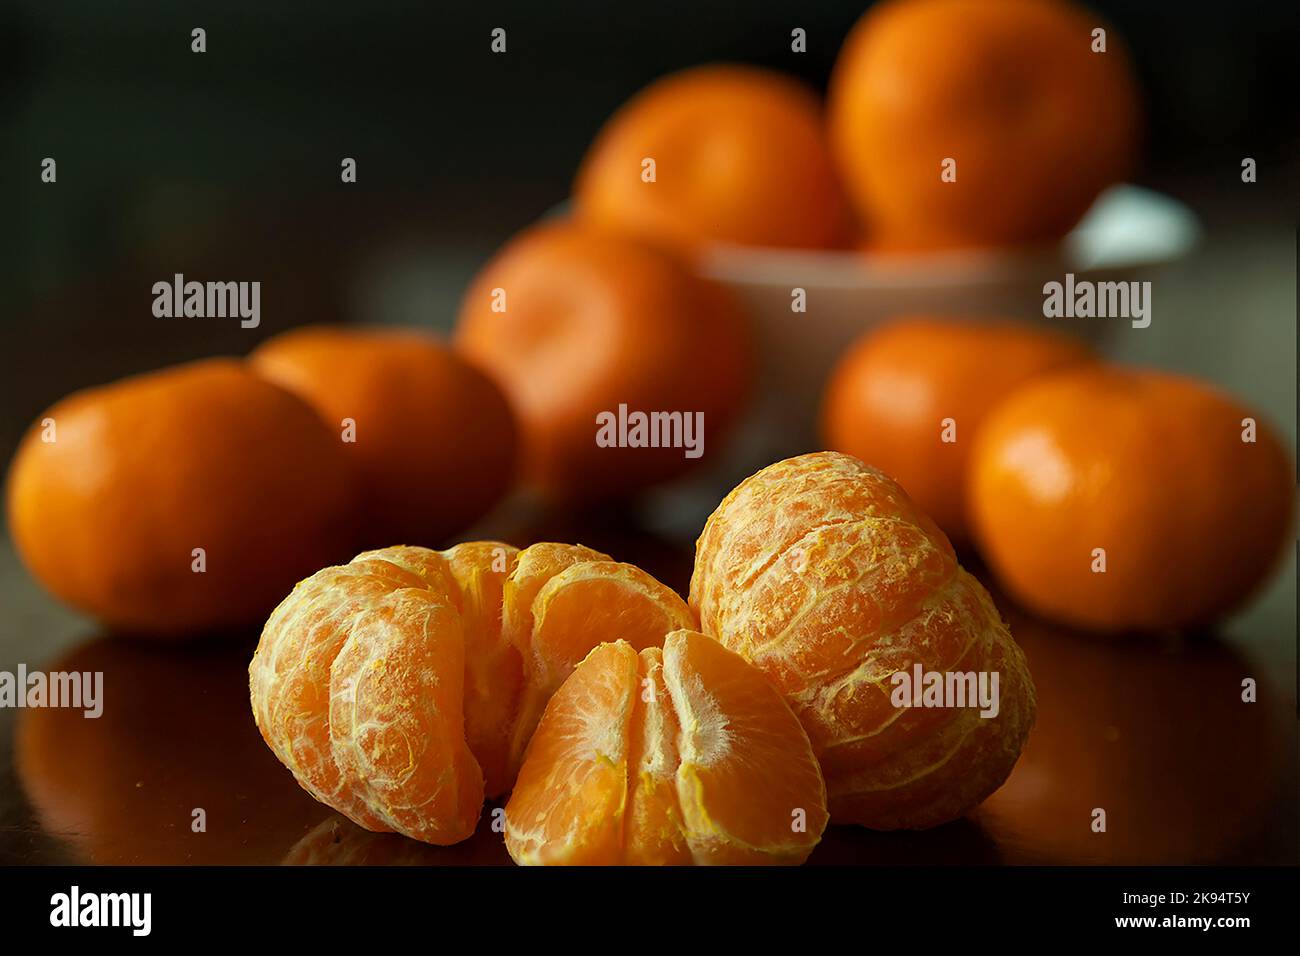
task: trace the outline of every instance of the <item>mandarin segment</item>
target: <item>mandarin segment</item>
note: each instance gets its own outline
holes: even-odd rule
[[[610,865],[620,861],[623,821],[627,798],[627,771],[629,728],[637,687],[638,654],[629,644],[619,642],[597,646],[552,699],[532,740],[506,810],[506,841],[512,857],[520,864]]]
[[[698,543],[690,600],[705,631],[758,666],[784,695],[808,732],[822,765],[833,819],[884,829],[928,827],[962,815],[998,787],[1011,771],[1034,718],[1034,691],[1024,659],[981,585],[959,566],[948,540],[891,479],[847,455],[825,452],[779,462],[746,480],[726,497],[708,521]],[[958,707],[927,709],[894,706],[892,676],[918,666],[925,672],[998,673],[1000,708],[996,717],[982,718],[976,709]]]
[[[393,590],[354,617],[348,638],[331,667],[328,719],[334,760],[353,790],[388,828],[428,843],[455,844],[473,833],[485,794],[480,767],[466,744],[462,702],[466,651],[459,616],[443,592],[421,588]]]
[[[271,616],[250,667],[250,693],[255,719],[269,747],[312,795],[371,831],[393,830],[430,843],[451,844],[472,834],[483,800],[508,791],[546,700],[591,648],[608,636],[629,638],[632,650],[658,642],[668,630],[695,620],[683,600],[647,574],[583,546],[542,543],[521,551],[497,541],[463,543],[443,553],[406,545],[362,553],[349,565],[324,569],[300,584]]]
[[[676,789],[687,838],[696,864],[798,864],[808,857],[827,823],[826,790],[811,744],[794,714],[763,675],[737,654],[701,634],[682,630],[666,638],[663,653],[664,678],[679,725]]]
[[[464,704],[467,742],[481,764],[487,795],[496,796],[509,790],[512,780],[509,750],[515,707],[524,679],[522,660],[504,633],[502,615],[505,583],[513,573],[520,551],[500,542],[479,541],[459,544],[444,553],[460,594],[460,614],[466,635]]]
[[[678,594],[635,566],[607,560],[577,563],[554,575],[537,592],[532,604],[532,625],[525,663],[528,678],[517,724],[515,753],[519,759],[548,699],[586,655],[594,642],[627,641],[636,651],[662,643],[663,635],[673,630],[696,627],[693,613]]]
[[[350,623],[371,603],[398,588],[423,586],[422,579],[389,563],[366,559],[345,566],[324,569],[298,585],[269,618],[250,668],[250,694],[255,721],[269,747],[314,798],[333,807],[369,829],[389,830],[385,823],[369,809],[344,778],[334,758],[328,719],[331,666],[350,635]]]
[[[679,630],[666,635],[663,647],[636,651],[624,641],[601,645],[590,653],[551,699],[534,736],[506,811],[506,842],[513,859],[523,864],[751,864],[803,862],[816,844],[827,822],[825,788],[808,736],[774,687],[744,659],[697,631]]]
[[[692,860],[676,792],[676,772],[680,759],[677,748],[680,726],[663,677],[663,656],[661,648],[648,648],[638,656],[638,705],[634,708],[630,729],[629,756],[629,795],[625,829],[626,862],[630,865],[686,865]]]

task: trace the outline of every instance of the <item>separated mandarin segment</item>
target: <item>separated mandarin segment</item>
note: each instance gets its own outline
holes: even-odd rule
[[[825,775],[832,819],[882,829],[929,827],[960,817],[1000,786],[1013,768],[1034,719],[1036,697],[1026,662],[983,587],[959,566],[947,538],[889,477],[849,456],[825,451],[778,462],[745,480],[715,509],[698,541],[690,600],[704,630],[760,668],[783,694],[807,730]],[[891,676],[918,666],[929,672],[998,673],[998,715],[984,718],[976,707],[902,708],[891,703]]]
[[[774,687],[742,658],[699,632],[681,629],[665,636],[662,646],[637,651],[624,641],[596,646],[553,696],[533,737],[506,811],[506,843],[512,857],[521,864],[619,865],[799,864],[811,853],[827,823],[825,787],[806,733]]]
[[[668,630],[694,620],[684,601],[645,573],[581,546],[542,543],[520,551],[499,542],[468,542],[443,552],[405,545],[363,553],[347,565],[323,569],[298,585],[269,618],[249,670],[252,711],[265,741],[308,792],[368,830],[395,831],[429,843],[451,844],[469,837],[476,825],[484,798],[509,791],[544,702],[597,642],[626,638],[639,647],[659,643]]]
[[[1282,556],[1293,516],[1294,463],[1268,423],[1227,395],[1193,379],[1168,373],[1106,366],[1062,372],[1024,386],[993,410],[977,442],[970,471],[972,519],[980,550],[1005,587],[1027,608],[1080,627],[1102,631],[1187,629],[1210,624],[1239,607],[1260,587]]]

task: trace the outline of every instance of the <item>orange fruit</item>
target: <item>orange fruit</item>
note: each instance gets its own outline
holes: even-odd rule
[[[677,594],[634,565],[618,563],[599,553],[579,546],[539,543],[525,550],[504,588],[503,627],[522,658],[526,680],[518,705],[510,750],[510,765],[516,770],[548,699],[582,660],[595,643],[610,637],[624,640],[637,650],[659,645],[667,632],[695,626],[695,617]]]
[[[826,447],[858,457],[899,481],[912,499],[957,543],[967,539],[964,490],[970,448],[983,420],[995,403],[1023,382],[1050,370],[1089,359],[1093,353],[1081,342],[1054,330],[1006,321],[919,317],[893,321],[863,335],[844,355],[830,376],[822,401],[821,428]]]
[[[1036,696],[1025,660],[983,587],[959,566],[948,540],[892,479],[847,455],[821,452],[778,462],[740,483],[711,515],[697,544],[690,599],[705,631],[761,669],[781,691],[807,731],[825,776],[832,820],[882,829],[929,827],[960,817],[997,789],[1010,773],[1033,722]],[[994,708],[965,705],[954,695],[921,707],[894,675],[914,676],[919,666],[922,687],[935,675],[945,685],[968,673],[992,692],[992,675],[999,675]]]
[[[770,682],[738,656],[697,631],[677,630],[663,638],[663,646],[637,650],[627,642],[604,643],[592,650],[551,699],[533,737],[506,810],[506,843],[512,857],[521,864],[798,864],[808,857],[826,825],[825,790],[807,735]]]
[[[824,137],[820,103],[812,91],[793,79],[771,71],[746,66],[716,65],[689,69],[656,81],[623,106],[602,128],[583,161],[573,190],[577,216],[585,221],[695,250],[709,241],[766,246],[825,247],[839,243],[845,235],[848,217]],[[654,161],[654,180],[649,182],[646,161]]]
[[[1050,240],[1066,234],[1102,190],[1126,176],[1136,153],[1140,114],[1135,80],[1118,34],[1106,29],[1106,52],[1093,52],[1093,30],[1106,27],[1096,16],[1061,0],[889,0],[871,8],[853,29],[840,52],[831,81],[828,112],[832,149],[849,195],[870,229],[891,249],[990,245]],[[955,179],[943,179],[948,159]]]
[[[323,569],[300,584],[269,618],[250,668],[250,695],[256,722],[266,742],[310,794],[369,830],[398,832],[426,842],[451,845],[474,832],[484,798],[508,791],[545,700],[594,644],[607,637],[657,644],[667,629],[694,620],[682,599],[638,570],[583,547],[541,543],[521,551],[497,542],[467,542],[442,553],[409,545],[366,552],[347,565]]]
[[[180,635],[246,624],[265,614],[300,577],[345,553],[351,544],[355,480],[340,444],[304,402],[232,360],[218,359],[192,363],[81,391],[53,405],[30,429],[11,464],[8,485],[9,526],[18,551],[32,574],[59,598],[116,629],[143,634]]]
[[[511,241],[474,280],[462,304],[456,339],[465,354],[495,377],[506,391],[522,425],[528,479],[551,499],[574,501],[618,497],[681,474],[721,442],[742,408],[752,362],[749,328],[742,314],[721,287],[692,275],[675,256],[631,239],[605,235],[575,223],[549,223],[530,229]],[[619,417],[626,414],[677,413],[638,437],[630,426],[623,436],[613,427],[602,445],[597,442],[602,416]],[[704,433],[695,431],[702,417]]]
[[[1086,628],[1107,631],[1181,629],[1210,624],[1240,606],[1262,583],[1281,555],[1291,522],[1294,470],[1288,453],[1269,426],[1236,400],[1192,379],[1161,372],[1100,366],[1058,373],[1018,389],[991,413],[975,443],[970,471],[971,516],[977,544],[997,576],[1017,600],[1038,613]],[[1244,441],[1249,420],[1255,421],[1255,441]]]
[[[507,491],[515,478],[516,426],[504,395],[487,376],[470,365],[430,334],[403,329],[353,329],[309,325],[267,340],[249,358],[256,372],[301,396],[318,409],[331,433],[351,439],[342,443],[355,462],[362,484],[363,527],[367,544],[374,546],[402,540],[434,544],[480,519]]]

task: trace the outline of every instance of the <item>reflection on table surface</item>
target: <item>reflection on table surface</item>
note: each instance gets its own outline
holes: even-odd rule
[[[1025,615],[999,596],[998,602],[1028,656],[1038,690],[1039,714],[1028,745],[1008,783],[968,818],[927,832],[880,833],[833,825],[810,861],[815,864],[1018,863],[1295,863],[1296,736],[1288,674],[1260,672],[1224,641],[1210,637],[1102,639],[1068,632]],[[105,708],[97,720],[65,708],[0,711],[0,739],[12,743],[13,782],[0,791],[0,863],[83,862],[102,864],[510,864],[499,830],[498,805],[487,806],[475,837],[452,848],[429,847],[399,836],[366,832],[307,796],[261,741],[248,705],[246,668],[257,639],[254,633],[182,647],[100,635],[51,660],[28,660],[45,671],[103,671]],[[691,552],[640,534],[632,557],[677,588],[686,588]],[[575,539],[629,560],[622,531],[612,524],[606,533],[560,525],[510,535],[510,540]],[[1259,703],[1242,702],[1242,681],[1249,676],[1259,681]],[[1096,809],[1106,812],[1106,832],[1093,832]]]

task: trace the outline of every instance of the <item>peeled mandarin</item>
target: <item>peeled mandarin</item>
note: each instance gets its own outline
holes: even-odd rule
[[[368,830],[398,832],[429,843],[448,845],[467,838],[475,828],[484,799],[509,791],[545,701],[596,643],[624,636],[642,646],[659,641],[670,627],[694,619],[682,599],[639,570],[581,546],[542,543],[520,551],[499,542],[468,542],[443,552],[405,545],[363,553],[346,566],[325,568],[298,585],[269,618],[249,670],[253,715],[266,743],[309,793]]]
[[[698,541],[690,596],[703,630],[759,668],[781,692],[808,732],[825,776],[832,819],[881,829],[924,828],[960,817],[997,789],[1010,773],[1025,742],[1035,714],[1034,689],[1025,660],[983,587],[959,565],[946,537],[893,480],[850,456],[824,451],[779,462],[746,479],[715,509]],[[918,665],[925,674],[984,676],[988,687],[998,678],[997,716],[983,717],[976,706],[896,706],[894,674],[914,674]]]

